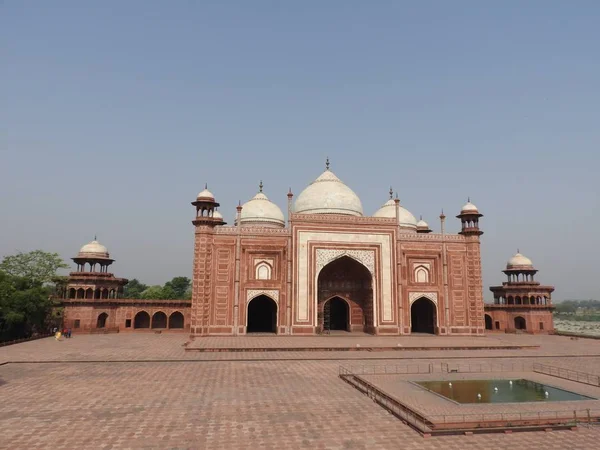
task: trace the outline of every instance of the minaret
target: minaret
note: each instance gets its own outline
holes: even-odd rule
[[[461,220],[461,230],[459,234],[465,236],[466,252],[467,276],[468,292],[467,290],[468,304],[468,322],[466,323],[470,328],[472,334],[485,334],[482,276],[481,267],[480,237],[483,233],[479,227],[479,218],[483,216],[475,205],[471,203],[469,198],[467,202],[461,209],[460,215],[455,216]]]
[[[190,331],[192,335],[209,335],[209,321],[212,304],[212,267],[215,226],[226,224],[221,215],[216,209],[220,205],[215,200],[214,196],[205,185],[205,189],[199,193],[196,199],[192,204],[196,209],[196,217],[192,222],[195,227],[195,236],[192,291],[191,325]]]

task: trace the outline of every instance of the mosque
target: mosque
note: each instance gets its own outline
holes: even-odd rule
[[[372,216],[365,215],[360,198],[331,171],[327,160],[326,169],[294,199],[291,189],[287,196],[287,220],[280,208],[268,198],[261,182],[256,196],[238,207],[234,225],[225,224],[214,195],[206,188],[195,198],[193,279],[191,300],[151,300],[122,298],[125,279],[115,277],[107,268],[113,263],[106,248],[95,240],[84,246],[73,260],[77,266],[63,292],[64,326],[87,332],[128,331],[150,329],[183,331],[195,336],[271,333],[282,335],[312,335],[336,332],[363,333],[378,335],[408,335],[415,333],[476,336],[495,331],[552,332],[551,286],[542,286],[532,279],[536,272],[530,260],[519,253],[510,260],[506,270],[508,282],[493,288],[494,304],[484,305],[481,269],[479,219],[483,216],[469,200],[455,217],[462,223],[459,234],[445,233],[445,214],[440,215],[441,231],[434,234],[427,223],[404,208],[390,188],[389,198]]]

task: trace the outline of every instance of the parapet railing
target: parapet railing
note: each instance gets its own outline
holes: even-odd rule
[[[441,371],[445,373],[479,373],[502,372],[518,372],[531,371],[532,369],[531,363],[521,362],[500,362],[498,363],[441,363]]]
[[[350,375],[375,375],[398,374],[420,374],[441,372],[439,365],[431,363],[425,363],[421,364],[384,365],[361,365],[339,366],[339,376]]]
[[[585,384],[596,386],[600,386],[600,376],[558,367],[535,363],[534,362],[532,369],[535,372],[544,374]]]

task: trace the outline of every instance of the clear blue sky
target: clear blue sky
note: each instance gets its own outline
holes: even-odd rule
[[[231,223],[237,203],[253,197],[262,178],[266,194],[285,211],[287,190],[290,185],[296,195],[322,172],[327,154],[335,173],[361,196],[366,213],[371,214],[386,200],[390,184],[398,191],[404,206],[439,231],[438,215],[444,207],[452,232],[460,227],[454,216],[469,195],[482,212],[484,291],[489,301],[488,285],[502,282],[504,262],[519,248],[540,268],[539,280],[556,285],[555,298],[599,298],[598,285],[600,131],[600,1],[287,1],[74,1],[26,2],[0,1],[0,231],[0,256],[40,248],[70,258],[97,233],[117,261],[113,267],[117,275],[160,284],[174,276],[191,274],[193,244],[192,201],[207,181]]]

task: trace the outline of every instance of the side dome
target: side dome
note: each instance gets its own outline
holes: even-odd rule
[[[413,214],[399,204],[398,218],[398,222],[400,227],[416,230],[417,226],[417,221]],[[390,198],[386,203],[374,213],[373,217],[394,218],[396,217],[396,205],[394,200]]]
[[[533,270],[533,264],[531,260],[517,251],[517,253],[512,257],[508,260],[506,267],[507,270],[512,270],[519,269],[528,270],[526,269]]]
[[[279,207],[268,199],[268,198],[262,191],[262,182],[261,182],[259,192],[249,201],[242,205],[240,220],[241,225],[247,226],[285,227],[285,219],[283,213]]]
[[[96,257],[105,258],[109,258],[109,254],[107,248],[103,245],[99,243],[95,238],[94,240],[83,246],[79,251],[78,257],[89,257],[91,258]]]
[[[339,214],[357,216],[363,216],[363,210],[360,198],[331,171],[327,168],[321,175],[299,194],[294,205],[294,213],[317,214]]]

